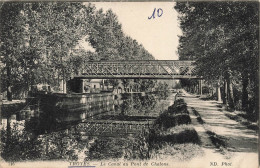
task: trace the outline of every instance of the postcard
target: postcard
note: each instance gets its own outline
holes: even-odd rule
[[[167,1],[163,2],[151,1],[120,2],[94,1],[0,1],[0,19],[0,48],[1,91],[0,100],[1,132],[0,167],[7,168],[137,168],[255,168],[259,166],[258,146],[259,119],[259,1]]]

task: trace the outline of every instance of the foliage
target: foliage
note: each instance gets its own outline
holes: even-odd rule
[[[155,131],[161,130],[165,130],[172,127],[179,125],[185,124],[189,124],[191,123],[191,119],[187,110],[187,106],[183,99],[177,99],[172,106],[169,106],[167,110],[160,114],[158,118],[155,120],[154,125]]]
[[[116,60],[149,59],[154,59],[150,53],[141,45],[135,40],[123,33],[121,24],[119,22],[116,15],[110,9],[104,13],[102,9],[96,10],[95,6],[91,4],[85,4],[81,2],[38,2],[33,3],[3,2],[1,8],[1,26],[0,43],[2,59],[1,60],[1,82],[2,88],[1,92],[8,90],[8,96],[13,89],[19,93],[26,91],[32,85],[40,83],[45,83],[58,87],[61,80],[67,80],[74,75],[77,75],[83,71],[84,67],[84,62],[95,60]],[[88,42],[96,51],[87,51],[78,45],[82,40]],[[115,87],[118,83],[118,81],[111,82]],[[11,96],[7,99],[11,100]]]
[[[178,143],[178,144],[185,143],[189,143],[200,144],[200,140],[198,135],[196,131],[191,127],[187,125],[181,125],[173,127],[172,127],[164,131],[161,131],[150,135],[150,141],[155,144],[159,144],[160,147],[163,143],[177,144],[176,143]]]
[[[18,161],[41,160],[58,160],[56,159],[65,160],[76,160],[83,159],[86,157],[80,158],[80,154],[85,152],[88,147],[86,144],[86,139],[84,144],[80,140],[81,136],[78,132],[70,133],[69,135],[68,130],[64,130],[55,132],[51,132],[47,134],[38,135],[34,135],[33,133],[27,131],[26,128],[20,129],[20,127],[24,127],[23,124],[15,123],[10,130],[1,130],[1,156],[4,160],[9,161]]]
[[[123,97],[123,104],[122,102],[121,107],[122,111],[121,114],[133,115],[133,112],[141,113],[143,112],[147,113],[151,113],[156,107],[157,104],[158,106],[157,100],[155,95],[151,94],[147,94],[144,96],[143,96],[140,94],[131,94],[129,98],[129,96]]]
[[[1,130],[1,157],[7,161],[16,161],[38,159],[41,157],[41,148],[39,148],[41,143],[40,141],[30,138],[31,134],[27,132],[22,131],[18,128],[21,126],[19,123],[16,123],[11,130]]]
[[[259,19],[258,2],[177,2],[175,8],[179,14],[180,27],[183,31],[183,35],[180,37],[178,51],[180,60],[196,60],[197,74],[203,77],[205,80],[215,84],[219,83],[223,88],[226,83],[227,89],[224,93],[224,102],[232,109],[234,109],[239,101],[235,101],[233,89],[241,90],[242,96],[238,99],[242,100],[242,107],[250,113],[258,113],[258,76],[259,36]],[[182,81],[182,84],[195,85],[190,81]],[[252,96],[252,100],[248,98]]]
[[[158,82],[156,85],[155,90],[155,92],[157,92],[160,99],[166,99],[170,94],[169,88],[170,89],[167,83],[162,82]]]

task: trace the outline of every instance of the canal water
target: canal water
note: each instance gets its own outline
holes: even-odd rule
[[[51,160],[82,161],[108,159],[144,159],[148,157],[148,144],[146,139],[153,122],[159,114],[166,110],[174,102],[174,93],[167,96],[162,96],[158,94],[124,94],[117,97],[112,105],[101,108],[91,108],[91,111],[79,113],[62,113],[58,116],[49,114],[47,115],[37,110],[29,113],[22,111],[3,119],[2,118],[1,139],[2,144],[1,149],[1,155],[3,159],[12,161],[39,160]],[[97,115],[86,115],[86,113],[92,113]]]

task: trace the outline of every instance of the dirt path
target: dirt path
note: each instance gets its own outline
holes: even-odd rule
[[[208,101],[202,100],[198,98],[183,91],[183,97],[188,107],[192,119],[192,123],[195,129],[198,133],[201,139],[202,145],[206,154],[205,158],[210,159],[210,162],[216,162],[218,166],[211,166],[216,167],[254,167],[258,167],[258,153],[257,155],[258,147],[258,135],[255,130],[251,130],[237,122],[225,116],[225,112],[216,105],[218,105],[217,101]],[[226,146],[218,148],[213,143],[209,141],[210,139],[209,131],[215,134],[213,135],[219,137],[226,143]],[[201,117],[204,122],[204,124],[197,122],[197,116],[194,115],[192,109],[195,109]],[[227,164],[224,163],[231,163],[231,166]]]

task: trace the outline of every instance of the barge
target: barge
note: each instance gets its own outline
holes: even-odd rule
[[[75,82],[70,85],[70,89],[69,93],[58,93],[52,92],[49,86],[40,89],[36,87],[32,88],[30,95],[26,100],[26,104],[28,105],[28,108],[24,108],[28,111],[33,111],[40,114],[49,115],[55,118],[60,122],[69,121],[73,121],[86,119],[102,113],[114,110],[114,102],[115,96],[113,92],[86,93],[78,88],[75,88]],[[81,85],[76,85],[83,87],[81,83]],[[75,93],[80,92],[82,93]]]

